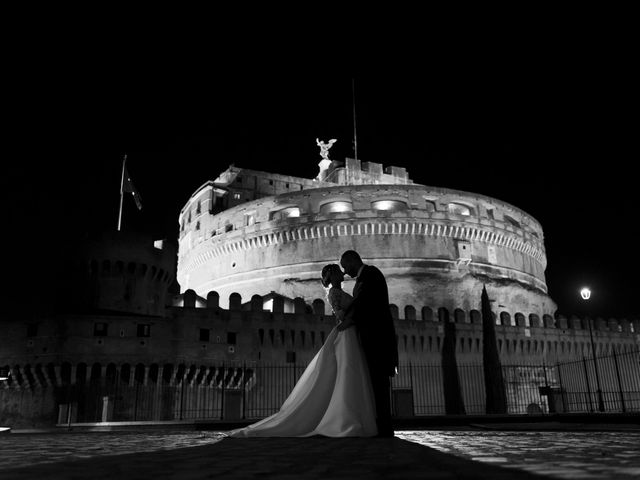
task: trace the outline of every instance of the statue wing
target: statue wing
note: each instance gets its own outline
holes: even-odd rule
[[[328,143],[330,145],[331,145],[337,141],[337,139],[330,139]]]

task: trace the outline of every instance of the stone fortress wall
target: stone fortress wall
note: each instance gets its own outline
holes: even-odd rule
[[[325,264],[337,262],[342,252],[349,249],[357,250],[366,262],[378,266],[387,277],[391,301],[401,308],[418,303],[447,308],[471,310],[483,284],[492,285],[499,308],[540,316],[554,314],[557,306],[548,295],[544,274],[546,263],[542,228],[534,218],[512,205],[480,194],[413,184],[403,169],[390,168],[384,179],[368,174],[383,168],[378,164],[367,164],[365,171],[360,161],[347,158],[346,165],[330,172],[327,178],[338,177],[349,184],[331,184],[326,181],[287,178],[288,182],[270,185],[270,174],[233,168],[221,177],[226,183],[209,182],[196,192],[181,211],[178,276],[182,291],[193,289],[201,295],[216,289],[224,300],[234,291],[245,297],[273,292],[310,301],[318,296],[320,271]],[[351,291],[353,281],[347,280],[345,290]]]
[[[311,360],[335,325],[335,317],[325,314],[325,301],[317,298],[310,306],[300,298],[293,299],[292,309],[287,308],[287,298],[277,296],[273,300],[272,311],[264,310],[264,299],[256,294],[245,304],[236,292],[229,297],[229,309],[220,308],[218,293],[212,292],[204,299],[191,290],[173,299],[177,306],[168,306],[164,316],[92,314],[64,314],[27,324],[19,319],[5,323],[5,333],[0,340],[0,367],[5,366],[12,372],[10,383],[0,383],[0,388],[29,389],[77,382],[77,366],[83,364],[84,380],[106,377],[109,364],[117,371],[126,366],[133,369],[141,364],[146,383],[150,368],[156,372],[154,381],[161,381],[164,368],[176,373],[178,366],[203,373],[222,366],[242,363],[305,364]],[[497,340],[501,362],[506,365],[547,364],[581,359],[592,354],[587,319],[575,317],[528,317],[503,311],[495,315]],[[450,311],[443,307],[434,310],[429,307],[407,306],[402,313],[393,305],[401,368],[408,364],[435,363],[441,361],[445,323],[455,323],[456,341],[455,355],[459,363],[482,363],[482,325],[479,309]],[[614,351],[623,353],[637,350],[640,345],[640,319],[626,320],[596,318],[592,320],[596,355],[607,355]],[[62,374],[64,364],[67,372]]]

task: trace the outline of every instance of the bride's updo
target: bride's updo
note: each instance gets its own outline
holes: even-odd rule
[[[340,266],[336,264],[329,264],[322,268],[321,277],[321,281],[322,285],[326,288],[330,287],[330,279],[332,272],[336,271],[336,269],[341,272]]]

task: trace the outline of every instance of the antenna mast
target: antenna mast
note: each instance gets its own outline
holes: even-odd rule
[[[353,142],[354,146],[354,153],[355,159],[358,159],[357,146],[357,140],[356,119],[356,115],[355,92],[355,80],[356,79],[352,78],[352,89],[353,111],[353,132],[354,138]]]

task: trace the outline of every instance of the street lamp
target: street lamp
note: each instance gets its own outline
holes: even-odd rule
[[[598,408],[600,412],[604,412],[605,410],[604,402],[601,388],[597,363],[596,354],[593,338],[592,328],[591,323],[592,321],[590,317],[587,317],[589,329],[593,360],[597,386],[598,400]],[[590,288],[585,287],[580,291],[581,297],[586,301],[590,299],[591,293]]]
[[[8,380],[10,375],[10,371],[8,367],[0,367],[0,382]],[[0,434],[5,433],[10,433],[11,429],[12,428],[8,427],[0,426]]]

